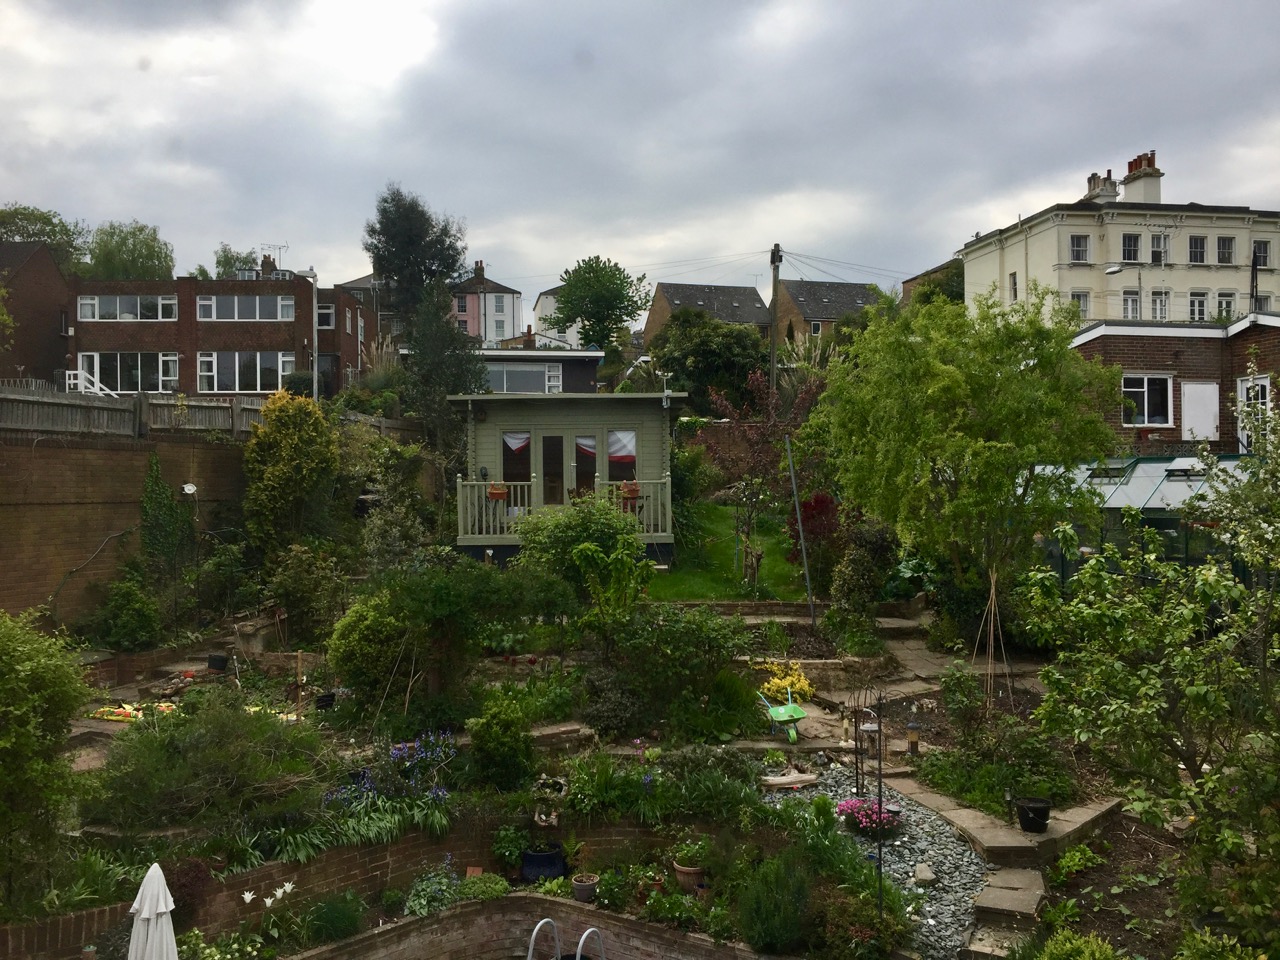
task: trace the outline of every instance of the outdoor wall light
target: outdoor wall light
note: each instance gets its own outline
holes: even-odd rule
[[[183,494],[190,496],[195,494],[197,491],[197,486],[194,484],[189,482],[183,485],[182,490]]]

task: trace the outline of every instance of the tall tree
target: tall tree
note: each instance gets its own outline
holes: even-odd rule
[[[766,346],[754,327],[723,322],[703,310],[683,308],[674,312],[653,340],[649,349],[660,372],[672,374],[671,388],[690,392],[690,405],[702,416],[712,413],[711,393],[717,390],[731,405],[740,406],[748,400],[747,380],[750,373],[761,368],[767,360]]]
[[[100,280],[168,280],[173,278],[174,258],[172,245],[160,238],[156,227],[134,220],[128,223],[107,220],[95,229],[88,248],[89,263],[86,273],[90,278]]]
[[[847,497],[897,528],[900,537],[950,559],[958,580],[967,566],[976,564],[988,578],[988,652],[994,648],[993,611],[999,579],[1030,554],[1035,533],[1047,531],[1072,511],[1088,508],[1090,494],[1074,481],[1072,467],[1101,458],[1114,448],[1117,438],[1103,420],[1102,411],[1120,403],[1119,372],[1086,360],[1070,346],[1075,329],[1072,313],[1044,289],[1033,287],[1024,299],[1008,306],[982,297],[971,316],[962,305],[939,298],[879,314],[828,370],[828,387],[821,405],[826,410],[813,429],[828,428],[827,449],[838,452],[837,472]]]
[[[381,279],[389,282],[389,306],[406,319],[414,315],[433,282],[458,278],[464,270],[466,253],[465,225],[461,220],[433,212],[417,194],[403,190],[398,183],[391,182],[377,198],[375,218],[366,223],[363,246],[371,258],[374,273]]]
[[[75,273],[86,258],[90,231],[87,225],[78,220],[68,221],[55,211],[49,211],[30,206],[11,203],[0,209],[0,241],[39,241],[47,244],[56,262],[65,274]]]
[[[486,392],[489,388],[487,369],[481,357],[474,349],[475,343],[451,318],[452,299],[443,280],[437,280],[428,288],[408,329],[407,344],[409,351],[405,361],[408,376],[406,390],[409,407],[422,418],[427,438],[432,446],[447,457],[456,452],[457,418],[446,399],[448,395]]]
[[[563,287],[557,295],[557,310],[550,323],[558,329],[566,330],[575,325],[579,326],[581,342],[605,349],[615,345],[628,326],[649,304],[651,298],[645,275],[633,277],[621,266],[608,259],[593,256],[579,262],[560,276]]]
[[[227,242],[222,242],[214,253],[215,269],[212,274],[203,264],[199,264],[192,272],[193,276],[201,280],[220,279],[234,279],[240,270],[257,269],[260,262],[258,253],[255,247],[245,251],[236,251]]]

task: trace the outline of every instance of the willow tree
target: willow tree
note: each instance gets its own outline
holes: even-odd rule
[[[979,298],[973,310],[944,299],[900,305],[884,301],[830,369],[817,428],[827,431],[828,450],[846,498],[895,527],[902,541],[948,559],[958,579],[969,564],[986,572],[989,596],[975,651],[985,635],[988,657],[993,657],[999,638],[996,591],[1004,578],[1030,555],[1037,532],[1049,532],[1058,522],[1091,508],[1091,493],[1074,480],[1073,467],[1104,457],[1116,445],[1116,436],[1103,420],[1102,410],[1120,405],[1119,372],[1087,360],[1070,347],[1076,325],[1072,312],[1045,289],[1033,286],[1024,300],[1005,305],[992,297]]]

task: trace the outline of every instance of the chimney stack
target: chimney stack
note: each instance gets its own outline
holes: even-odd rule
[[[1108,169],[1104,178],[1095,172],[1090,174],[1087,181],[1087,191],[1082,200],[1087,201],[1096,201],[1101,203],[1112,202],[1119,198],[1118,183],[1113,179],[1111,169]]]
[[[1127,175],[1122,182],[1124,189],[1123,201],[1127,202],[1150,203],[1157,204],[1161,203],[1160,179],[1164,176],[1156,165],[1156,154],[1154,149],[1139,155],[1129,162]]]
[[[269,277],[271,273],[276,272],[278,268],[272,256],[264,253],[261,260],[261,271],[264,276]]]
[[[484,264],[483,260],[477,260],[475,263],[474,278],[480,281],[484,281]]]

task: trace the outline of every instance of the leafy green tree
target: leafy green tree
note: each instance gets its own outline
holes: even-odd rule
[[[173,246],[161,239],[156,228],[134,220],[128,223],[107,220],[95,229],[88,246],[89,263],[85,272],[90,278],[98,280],[168,280],[173,278],[174,265]]]
[[[716,390],[735,406],[741,406],[748,398],[746,386],[749,374],[767,363],[767,346],[752,326],[722,322],[704,310],[683,308],[674,312],[652,341],[650,351],[658,370],[673,375],[669,384],[672,389],[689,392],[689,405],[700,415],[712,414],[711,393]]]
[[[406,381],[405,388],[408,407],[422,419],[429,444],[447,457],[456,454],[460,419],[445,398],[452,394],[470,394],[488,392],[489,386],[487,369],[482,358],[474,349],[474,341],[451,320],[451,297],[443,281],[433,281],[424,294],[407,331]]]
[[[1274,686],[1274,667],[1280,656],[1268,588],[1249,592],[1222,562],[1210,560],[1194,568],[1163,560],[1159,532],[1140,528],[1137,515],[1128,515],[1128,549],[1107,544],[1078,571],[1062,593],[1056,572],[1043,571],[1031,577],[1027,593],[1030,625],[1060,644],[1059,656],[1041,675],[1047,692],[1038,714],[1048,730],[1067,735],[1083,746],[1129,790],[1130,810],[1157,824],[1188,815],[1195,817],[1179,887],[1189,914],[1217,912],[1258,946],[1280,947],[1280,907],[1275,898],[1280,886],[1280,743],[1280,702]],[[1253,517],[1224,514],[1224,526],[1252,526]],[[1076,546],[1071,529],[1057,531],[1066,551]]]
[[[650,303],[650,292],[643,274],[634,278],[619,264],[595,255],[578,262],[559,277],[563,286],[557,295],[557,310],[550,323],[562,331],[578,325],[581,343],[603,349],[617,345],[620,336],[628,326]]]
[[[640,528],[634,515],[620,510],[617,503],[604,496],[592,495],[575,500],[568,508],[533,512],[517,523],[522,546],[514,562],[516,566],[553,571],[566,580],[580,599],[586,601],[592,596],[587,570],[596,569],[589,563],[585,569],[575,559],[582,545],[593,544],[604,559],[621,552],[635,565],[644,557],[644,546],[639,535]]]
[[[280,392],[272,395],[262,409],[262,422],[255,425],[244,450],[243,467],[247,485],[243,501],[246,529],[252,544],[270,554],[310,534],[323,534],[328,527],[330,502],[339,465],[337,432],[312,399]]]
[[[974,564],[987,574],[988,614],[994,612],[999,582],[1030,556],[1036,534],[1050,529],[1066,516],[1088,510],[1093,500],[1073,478],[1073,467],[1105,456],[1117,443],[1100,412],[1119,403],[1119,371],[1086,360],[1070,347],[1075,328],[1071,312],[1042,288],[1033,286],[1023,300],[1007,306],[989,297],[980,298],[971,316],[963,305],[941,300],[883,309],[828,370],[828,388],[807,431],[832,453],[847,502],[859,504],[894,527],[904,542],[948,559],[956,581]],[[995,650],[994,616],[988,615],[988,652]]]
[[[39,241],[45,243],[64,274],[69,275],[76,272],[86,259],[90,232],[86,224],[78,220],[67,221],[59,213],[11,202],[0,209],[0,241]]]
[[[69,755],[65,751],[73,719],[89,697],[81,663],[60,637],[47,634],[36,628],[34,612],[13,616],[0,610],[0,771],[0,878],[5,894],[0,916],[14,917],[43,891],[43,878],[57,855],[75,794]]]
[[[223,241],[215,252],[215,270],[213,275],[203,264],[198,265],[191,274],[198,279],[234,279],[238,271],[258,269],[260,261],[257,250],[253,248],[245,251],[237,251]]]
[[[392,181],[377,198],[375,218],[365,224],[363,247],[371,257],[374,274],[389,283],[388,304],[405,319],[414,316],[435,283],[448,281],[460,276],[464,270],[466,253],[465,224],[460,220],[432,211],[417,194],[407,191]]]

